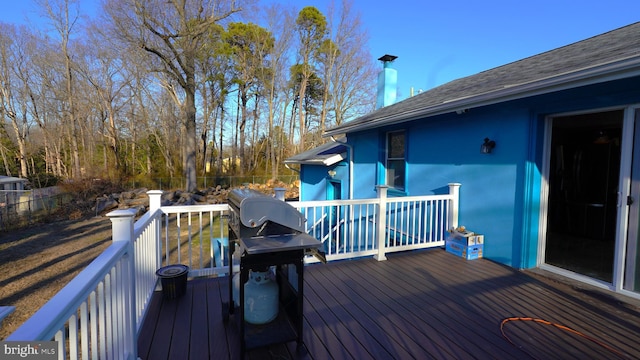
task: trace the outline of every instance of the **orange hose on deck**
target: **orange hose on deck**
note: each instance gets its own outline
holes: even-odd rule
[[[545,320],[537,318],[527,317],[510,317],[502,320],[500,327],[501,332],[504,338],[508,341],[513,345],[519,348],[506,334],[504,330],[504,325],[511,321],[531,321],[542,324],[547,325],[553,326],[562,330],[572,333],[588,340],[623,358],[627,357],[623,353],[599,340],[582,333],[567,326],[562,325]]]

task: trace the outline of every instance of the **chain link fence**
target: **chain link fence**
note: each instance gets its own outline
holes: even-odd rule
[[[52,213],[58,207],[71,201],[71,195],[61,193],[57,187],[28,190],[0,190],[0,231],[4,231],[24,225],[41,221]]]
[[[72,196],[61,192],[57,186],[39,189],[27,190],[0,190],[0,232],[43,221],[59,207],[72,201]],[[202,190],[219,186],[225,188],[241,186],[248,183],[255,184],[265,184],[273,180],[271,176],[210,176],[197,178],[198,188]],[[161,190],[185,189],[184,178],[159,178],[136,182],[132,181],[128,186],[132,189],[147,187],[148,189]],[[276,180],[287,184],[291,184],[298,180],[299,175],[280,175]]]
[[[200,189],[205,189],[213,187],[220,186],[224,188],[241,186],[246,183],[259,184],[265,184],[274,178],[270,176],[263,176],[210,176],[197,178],[197,187]],[[132,189],[143,187],[159,190],[167,190],[182,189],[186,188],[184,177],[176,177],[174,178],[156,178],[143,181],[132,181],[129,185]],[[276,180],[289,184],[293,183],[299,179],[299,175],[284,175],[278,176]]]

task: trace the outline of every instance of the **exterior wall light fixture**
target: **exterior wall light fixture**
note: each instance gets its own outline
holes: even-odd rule
[[[336,174],[336,171],[334,170],[328,170],[328,174],[330,178],[334,178]]]
[[[496,145],[495,141],[488,139],[490,138],[486,138],[485,137],[484,142],[481,146],[481,153],[484,154],[488,154],[492,152]]]

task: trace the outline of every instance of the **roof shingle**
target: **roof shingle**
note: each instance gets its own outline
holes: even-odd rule
[[[328,130],[325,135],[336,135],[411,120],[454,110],[458,106],[478,100],[482,96],[485,101],[490,101],[493,93],[495,102],[500,102],[499,97],[507,88],[512,95],[520,90],[524,92],[531,88],[530,84],[582,72],[586,70],[626,60],[640,60],[640,21],[633,24],[574,43],[469,76],[455,80],[365,115],[352,121]]]

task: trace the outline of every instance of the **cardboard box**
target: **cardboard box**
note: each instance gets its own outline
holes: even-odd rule
[[[475,235],[475,233],[471,231],[464,229],[466,230],[461,231],[457,229],[452,229],[448,231],[450,236],[453,237],[467,237]]]
[[[468,231],[460,232],[455,230],[451,230],[447,233],[446,240],[455,240],[461,242],[465,242],[467,245],[482,244],[484,243],[484,235],[474,233],[476,232]]]
[[[483,252],[484,236],[471,233],[472,235],[469,234],[461,236],[455,232],[451,232],[447,237],[445,241],[445,250],[457,256],[460,256],[468,260],[478,259],[483,257]]]

